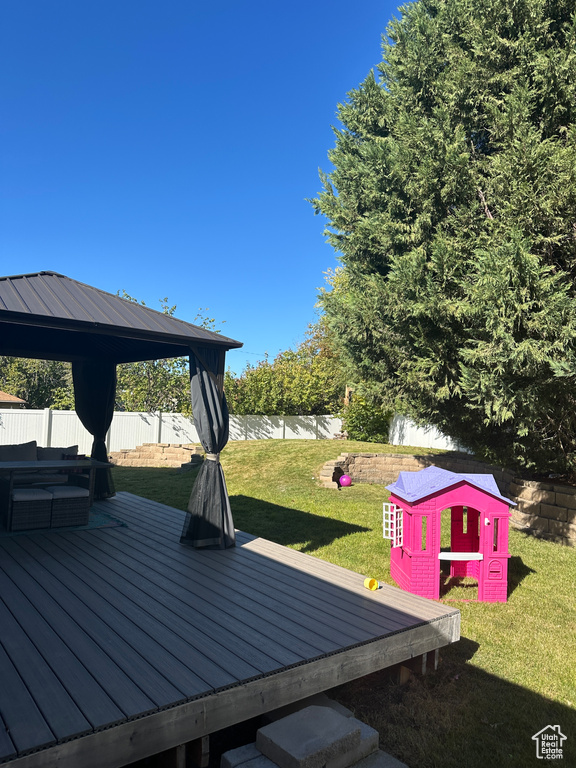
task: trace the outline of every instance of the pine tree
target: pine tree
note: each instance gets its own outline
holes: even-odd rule
[[[357,378],[368,382],[383,401],[397,404],[422,423],[431,423],[492,461],[540,471],[576,471],[576,282],[576,17],[574,0],[422,0],[402,7],[400,18],[391,22],[383,42],[383,62],[339,107],[340,127],[329,157],[335,169],[323,178],[324,190],[312,204],[329,220],[328,237],[344,264],[321,297],[329,324]]]

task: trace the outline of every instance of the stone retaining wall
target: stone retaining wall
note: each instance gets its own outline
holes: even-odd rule
[[[576,547],[576,488],[571,486],[520,479],[515,479],[510,485],[510,498],[517,502],[517,506],[512,509],[512,524],[517,528],[556,542]]]
[[[576,488],[571,486],[517,479],[511,471],[471,459],[467,454],[452,453],[412,455],[408,454],[342,453],[336,460],[327,462],[321,472],[320,481],[326,487],[338,488],[338,483],[333,480],[334,472],[348,474],[354,483],[364,483],[388,485],[396,480],[400,471],[417,471],[431,465],[439,466],[450,471],[464,473],[488,473],[494,476],[501,493],[516,503],[512,510],[511,526],[528,533],[565,545],[576,546]]]
[[[472,459],[466,454],[452,452],[444,454],[424,454],[414,455],[408,454],[342,453],[336,460],[327,462],[322,469],[320,480],[324,486],[338,488],[338,484],[331,479],[335,469],[340,469],[356,483],[382,484],[386,485],[395,481],[400,471],[417,471],[431,465],[439,466],[450,471],[464,473],[488,473],[493,474],[502,494],[507,495],[509,491],[509,485],[513,478],[512,473]]]

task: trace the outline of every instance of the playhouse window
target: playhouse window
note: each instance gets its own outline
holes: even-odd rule
[[[499,518],[494,518],[493,523],[493,552],[497,552],[499,548]]]
[[[427,551],[427,545],[428,523],[428,516],[423,516],[421,526],[421,547],[422,551]]]
[[[463,516],[462,519],[462,533],[465,534],[468,532],[468,508],[463,506],[462,511]]]
[[[402,547],[403,543],[403,522],[402,509],[395,504],[383,503],[383,537],[391,540],[391,547]]]

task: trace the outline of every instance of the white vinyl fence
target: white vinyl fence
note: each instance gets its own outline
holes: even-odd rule
[[[456,441],[446,436],[434,427],[419,427],[407,417],[396,413],[390,423],[389,434],[389,444],[394,445],[410,446],[469,452],[466,448]]]
[[[0,409],[0,445],[20,443],[36,440],[38,444],[45,447],[78,445],[80,453],[90,453],[93,438],[82,425],[74,411],[10,409]],[[108,451],[114,451],[133,448],[144,443],[162,443],[183,444],[200,442],[192,419],[181,414],[163,413],[116,412],[106,439]],[[341,419],[330,416],[296,416],[276,417],[254,416],[230,416],[230,440],[270,439],[330,439],[342,429]]]
[[[82,425],[74,411],[10,409],[0,409],[0,445],[28,442],[35,439],[38,444],[46,447],[79,445],[79,453],[90,453],[93,438]],[[108,451],[114,451],[133,448],[144,443],[162,443],[183,444],[199,442],[193,420],[181,414],[154,412],[116,412],[107,436]],[[331,439],[342,430],[342,419],[330,416],[230,416],[230,440],[271,439]],[[466,450],[456,442],[446,437],[432,427],[426,428],[418,427],[406,417],[396,414],[390,423],[389,444],[452,450]]]

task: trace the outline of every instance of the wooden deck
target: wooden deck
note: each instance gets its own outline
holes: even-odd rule
[[[0,537],[0,763],[15,768],[113,768],[200,737],[227,726],[451,643],[459,639],[459,612],[389,586],[372,593],[364,588],[362,576],[304,554],[238,531],[237,547],[224,551],[197,551],[178,544],[185,513],[124,492],[94,506],[124,521],[127,526],[78,531],[58,531]]]

